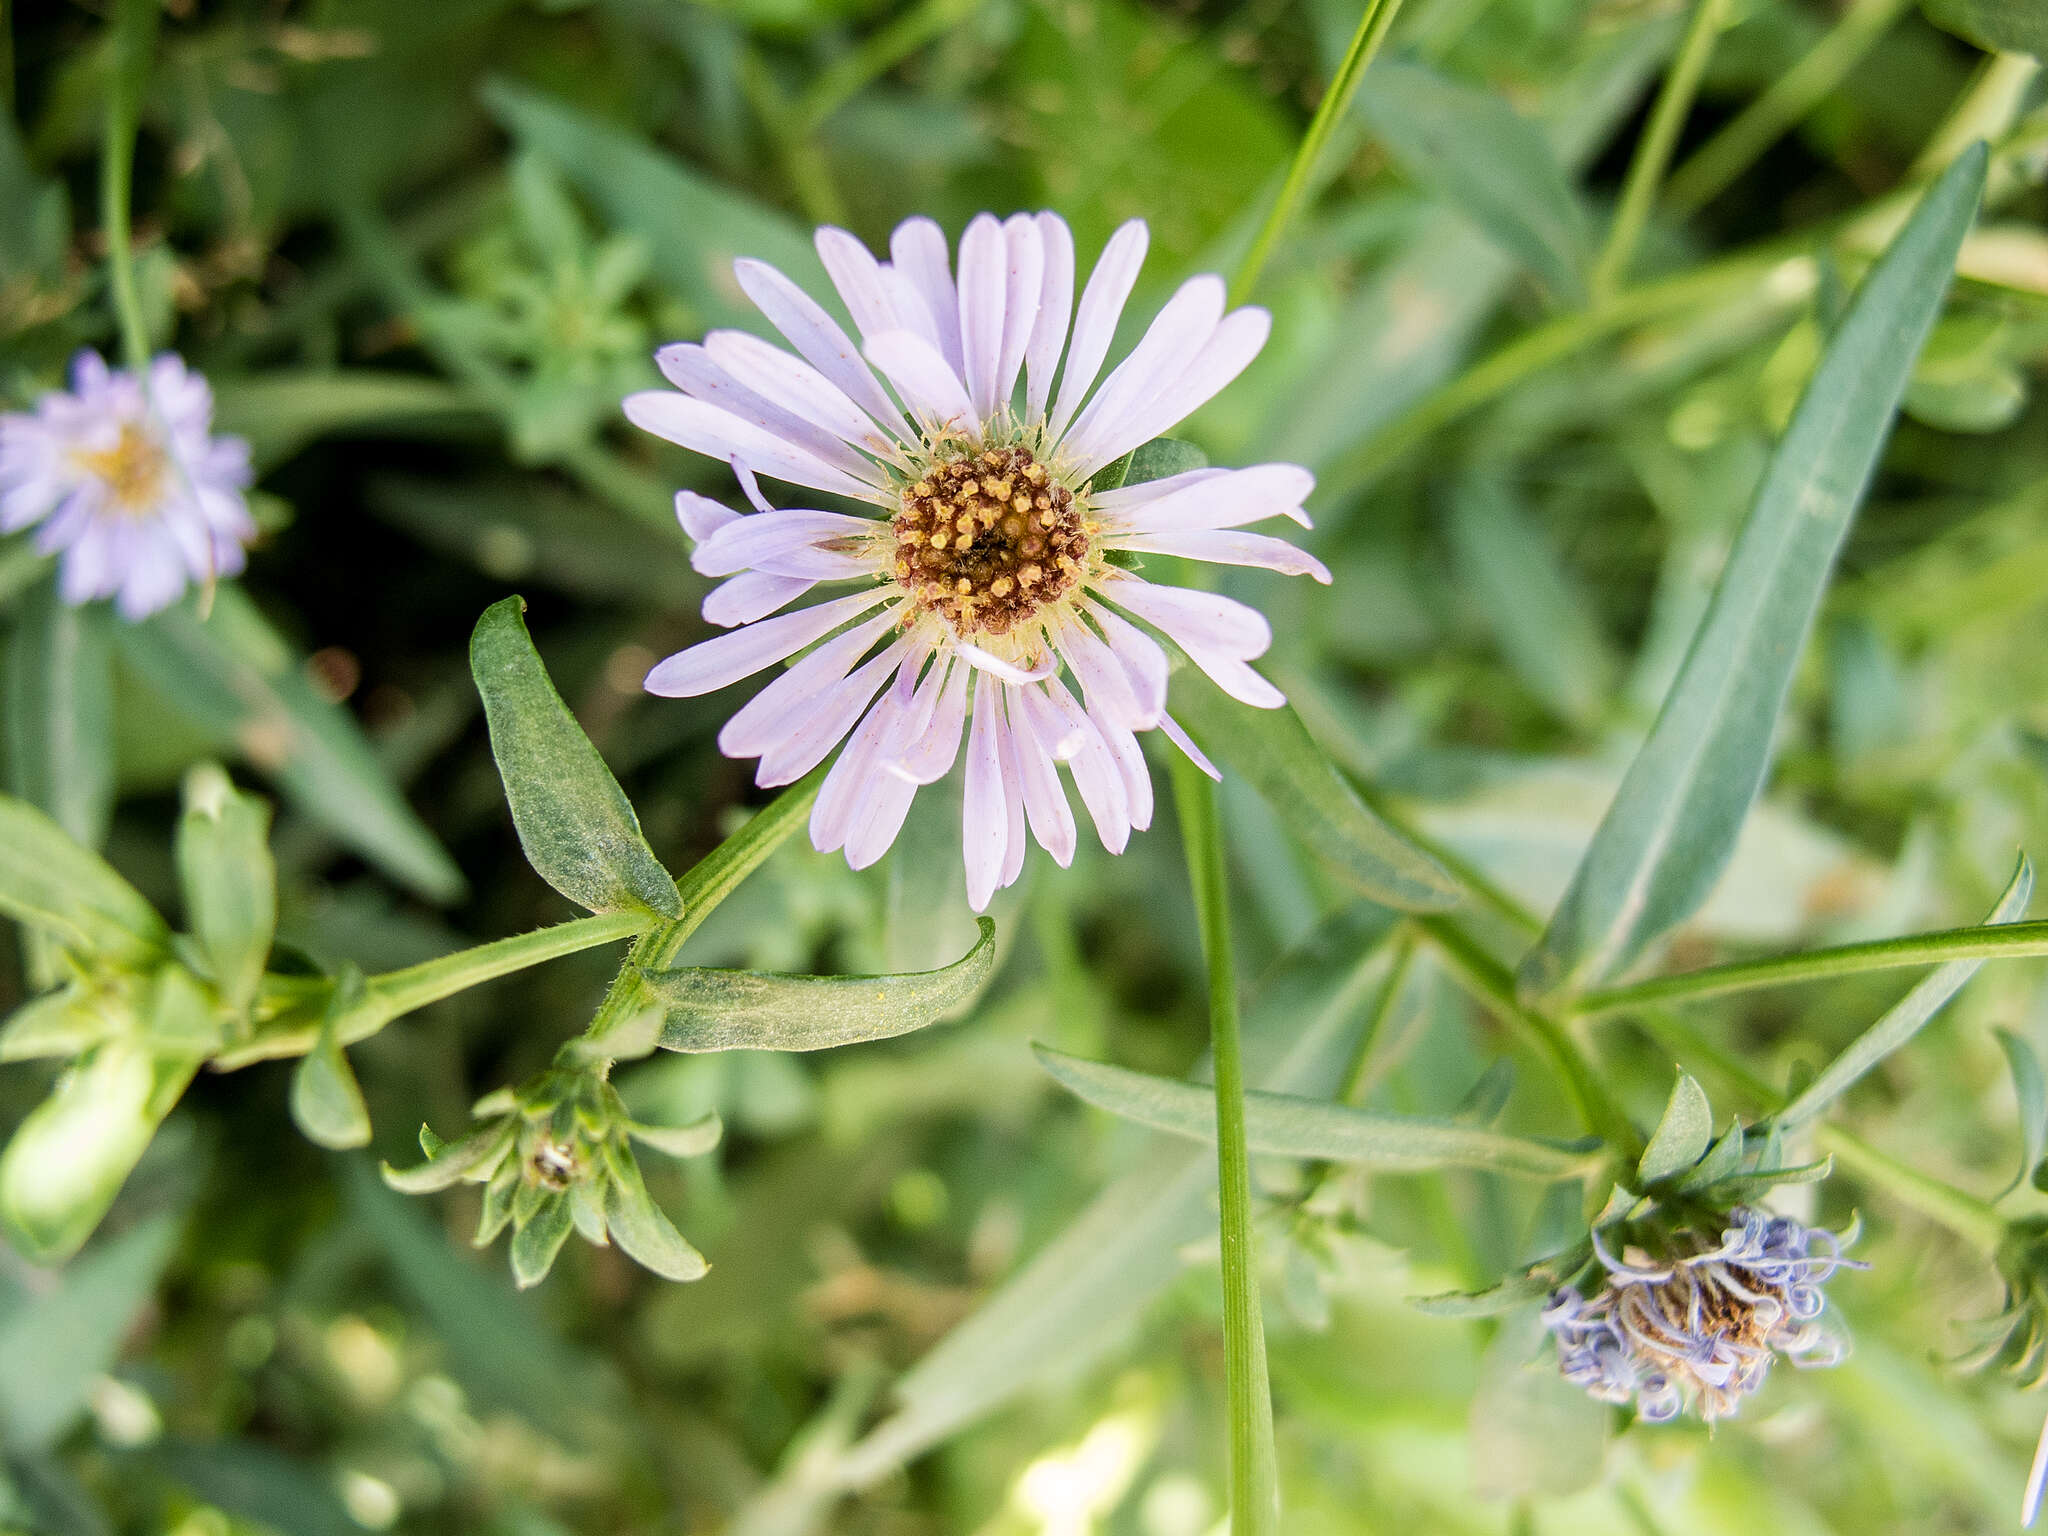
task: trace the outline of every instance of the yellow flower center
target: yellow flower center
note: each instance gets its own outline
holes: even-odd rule
[[[79,467],[102,482],[117,509],[135,516],[154,512],[161,501],[169,469],[169,459],[158,440],[141,425],[124,422],[114,445],[106,450],[76,452],[73,457]]]
[[[896,542],[894,574],[922,611],[938,614],[961,638],[1005,636],[1072,592],[1080,584],[1091,547],[1087,528],[1072,491],[1052,476],[1025,447],[1012,446],[960,453],[933,463],[906,489],[892,527]]]

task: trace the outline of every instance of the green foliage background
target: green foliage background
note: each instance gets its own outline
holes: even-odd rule
[[[137,628],[41,611],[41,561],[22,537],[0,542],[9,778],[172,912],[178,780],[213,754],[275,799],[283,940],[327,962],[383,971],[571,915],[519,855],[468,667],[476,615],[516,589],[557,684],[675,871],[715,845],[753,796],[712,740],[733,699],[650,700],[640,675],[703,630],[671,490],[727,491],[715,471],[623,429],[618,396],[654,382],[652,346],[753,319],[728,274],[741,253],[822,285],[806,226],[838,221],[878,246],[900,217],[1051,206],[1072,222],[1085,261],[1123,218],[1152,223],[1142,313],[1188,272],[1236,266],[1358,19],[1342,0],[1143,4],[1119,0],[340,0],[167,5],[136,178],[141,284],[152,327],[214,381],[221,425],[255,444],[266,538],[205,627],[185,612]],[[1988,56],[1894,0],[1741,0],[1713,52],[1670,188],[1617,295],[1593,263],[1686,9],[1653,0],[1409,0],[1256,293],[1277,324],[1260,362],[1186,431],[1218,462],[1305,462],[1332,588],[1244,579],[1280,635],[1267,667],[1346,774],[1529,909],[1555,904],[1676,671],[1759,477],[1853,285],[1903,217],[1903,194],[1975,135],[1993,140],[1990,195],[1795,678],[1771,779],[1713,896],[1656,959],[1664,969],[1978,921],[2024,849],[2048,849],[2048,234],[2048,106],[2023,55]],[[413,1202],[377,1182],[375,1156],[409,1164],[417,1125],[460,1126],[472,1098],[539,1070],[594,1008],[616,958],[580,955],[410,1015],[352,1053],[375,1129],[370,1151],[324,1153],[292,1129],[284,1066],[201,1074],[94,1242],[59,1276],[0,1249],[0,1530],[333,1532],[1208,1533],[1222,1509],[1222,1371],[1211,1154],[1083,1108],[1041,1069],[1030,1043],[1159,1074],[1191,1068],[1208,1036],[1201,957],[1171,814],[1121,856],[1044,860],[999,904],[996,981],[966,1021],[835,1053],[665,1056],[620,1072],[627,1104],[657,1124],[723,1115],[719,1153],[646,1171],[713,1270],[683,1286],[573,1243],[543,1288],[518,1296],[499,1256],[469,1254],[473,1190]],[[1405,1297],[1481,1286],[1568,1238],[1573,1211],[1484,1171],[1308,1179],[1293,1163],[1258,1165],[1270,1340],[1288,1532],[1981,1532],[2010,1528],[2044,1401],[1949,1368],[2001,1296],[1987,1259],[1853,1171],[1793,1195],[1834,1226],[1861,1211],[1869,1269],[1830,1286],[1857,1347],[1839,1370],[1779,1377],[1721,1430],[1612,1426],[1538,1371],[1513,1326],[1421,1315]],[[1252,789],[1255,761],[1222,788],[1254,1083],[1445,1114],[1519,1067],[1504,1127],[1564,1139],[1579,1129],[1543,1063],[1420,957],[1380,1008],[1393,925]],[[9,114],[0,130],[0,391],[25,407],[80,345],[111,346],[93,190],[109,59],[102,16],[57,3],[5,7]],[[691,939],[685,963],[832,972],[929,970],[970,950],[953,804],[928,792],[895,852],[865,876],[791,841]],[[1990,1199],[2035,1155],[1994,1025],[2048,1048],[2042,964],[1997,964],[1847,1100],[1843,1120],[1895,1159]],[[1759,1109],[1729,1061],[1776,1086],[1825,1061],[1907,990],[1890,971],[1689,1007],[1714,1106]],[[1655,1121],[1674,1054],[1625,1013],[1582,1025],[1638,1122]],[[2023,4],[1931,7],[1977,41],[2039,47]],[[0,1068],[0,1126],[26,1115],[55,1075],[36,1062]],[[112,695],[66,686],[56,657],[112,651]],[[37,957],[8,950],[0,1007],[27,996]]]

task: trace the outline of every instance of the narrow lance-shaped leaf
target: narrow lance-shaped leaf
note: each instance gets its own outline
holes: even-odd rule
[[[2009,1061],[2015,1089],[2018,1122],[2022,1139],[2022,1154],[2013,1180],[2001,1194],[2008,1193],[2025,1181],[2048,1149],[2048,1087],[2038,1055],[2027,1039],[2002,1027],[1996,1032]]]
[[[215,591],[212,612],[203,621],[189,602],[165,610],[142,624],[117,626],[120,659],[169,705],[214,739],[222,752],[233,752],[278,784],[286,797],[339,841],[428,899],[450,902],[463,892],[462,876],[438,841],[407,804],[352,715],[319,692],[304,674],[302,663],[237,585],[227,582]]]
[[[1520,1137],[1460,1123],[1384,1113],[1290,1095],[1250,1091],[1244,1096],[1248,1148],[1256,1153],[1351,1163],[1382,1171],[1409,1172],[1457,1166],[1544,1178],[1581,1176],[1593,1166],[1597,1151]],[[1090,1104],[1152,1128],[1200,1140],[1213,1140],[1215,1131],[1214,1093],[1203,1086],[1087,1061],[1037,1045],[1034,1050],[1042,1066],[1059,1082]]]
[[[1646,1187],[1695,1166],[1709,1149],[1713,1130],[1713,1115],[1705,1093],[1691,1076],[1680,1071],[1657,1127],[1639,1162],[1637,1183]]]
[[[1922,7],[1931,22],[1991,52],[2031,53],[2037,57],[2048,57],[2048,8],[2038,0],[1923,0]]]
[[[4,719],[8,789],[48,813],[71,836],[91,849],[103,844],[114,795],[112,656],[108,614],[103,605],[75,606],[62,602],[52,581],[39,584],[24,599],[7,648]]]
[[[335,1032],[335,1021],[362,993],[362,977],[353,970],[342,977],[313,1049],[301,1059],[292,1076],[290,1106],[293,1119],[309,1139],[330,1149],[343,1150],[367,1145],[373,1131],[365,1101]]]
[[[276,870],[269,847],[270,809],[260,798],[238,792],[218,764],[201,764],[186,776],[184,810],[177,829],[175,850],[188,924],[205,955],[222,1002],[237,1014],[246,1010],[255,995],[265,970],[276,925]]]
[[[983,917],[977,942],[961,959],[937,970],[893,975],[818,976],[692,968],[642,971],[642,981],[668,1011],[660,1046],[675,1052],[707,1052],[738,1049],[808,1051],[902,1035],[925,1027],[957,1012],[973,999],[992,972],[995,960],[993,920]]]
[[[1183,668],[1173,679],[1171,711],[1209,755],[1250,784],[1268,802],[1293,834],[1360,893],[1402,910],[1440,910],[1455,905],[1460,896],[1457,882],[1433,859],[1372,813],[1323,752],[1290,705],[1268,711],[1237,703],[1192,668]]]
[[[80,955],[132,970],[160,957],[170,937],[165,924],[149,903],[98,855],[76,841],[43,812],[21,800],[0,795],[0,913],[45,932]]]
[[[484,611],[471,639],[471,668],[484,705],[493,750],[522,847],[535,870],[562,895],[595,912],[645,910],[671,918],[682,916],[682,904],[673,880],[648,846],[633,808],[596,749],[563,703],[526,631],[523,599],[510,596]]]
[[[1923,978],[1906,996],[1845,1048],[1773,1121],[1778,1128],[1788,1131],[1814,1118],[1883,1059],[1906,1044],[1973,977],[1984,962],[1980,959],[1948,961]],[[2016,921],[2026,911],[2033,887],[2033,871],[2023,856],[2009,885],[1985,920],[1988,926]]]
[[[1773,457],[1679,675],[1538,946],[1523,964],[1522,985],[1537,994],[1576,990],[1615,972],[1700,906],[1722,872],[1768,767],[1774,729],[1832,565],[1869,480],[1921,345],[1936,315],[1981,192],[1987,159],[1981,144],[1962,155],[1926,193],[1908,223],[1865,279],[1840,323]]]

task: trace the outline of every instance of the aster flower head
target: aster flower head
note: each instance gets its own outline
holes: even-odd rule
[[[0,414],[0,534],[38,526],[38,548],[61,557],[59,592],[72,605],[112,597],[124,619],[139,620],[177,600],[189,584],[237,574],[244,566],[244,547],[256,533],[243,494],[251,481],[248,447],[240,438],[212,436],[212,394],[205,380],[172,354],[159,354],[143,376],[110,368],[97,353],[86,349],[74,359],[70,389],[46,392],[32,412]]]
[[[699,572],[727,579],[706,598],[704,618],[731,630],[659,662],[645,686],[667,697],[706,694],[809,650],[726,723],[719,744],[729,756],[759,758],[758,784],[790,784],[848,741],[822,786],[810,824],[814,845],[865,868],[891,845],[919,788],[949,774],[965,745],[964,852],[970,901],[977,911],[1020,874],[1028,833],[1065,865],[1076,851],[1077,825],[1058,770],[1064,764],[1104,846],[1117,853],[1152,818],[1153,794],[1137,733],[1157,728],[1214,773],[1165,712],[1169,639],[1226,692],[1251,705],[1277,708],[1283,696],[1247,664],[1270,646],[1271,628],[1256,610],[1221,595],[1162,586],[1135,573],[1133,556],[1154,553],[1330,578],[1320,563],[1291,544],[1241,527],[1301,512],[1313,479],[1296,465],[1195,469],[1139,485],[1112,485],[1119,459],[1165,433],[1233,380],[1261,349],[1271,324],[1260,309],[1226,310],[1222,279],[1201,275],[1180,286],[1127,358],[1102,376],[1109,349],[1147,248],[1143,223],[1117,230],[1078,297],[1073,236],[1056,215],[977,216],[961,239],[956,269],[938,225],[916,217],[895,230],[886,263],[841,229],[820,229],[816,248],[862,339],[857,345],[819,303],[771,266],[739,260],[737,282],[798,355],[736,330],[663,349],[656,359],[675,389],[629,396],[625,414],[644,429],[731,464],[754,510],[743,514],[686,491],[677,500]],[[862,510],[773,509],[759,491],[761,475],[844,499]],[[852,584],[850,593],[781,613],[820,584]]]
[[[1690,1406],[1709,1423],[1737,1412],[1743,1399],[1761,1388],[1774,1361],[1781,1356],[1801,1367],[1831,1366],[1843,1358],[1843,1340],[1820,1322],[1825,1306],[1824,1283],[1839,1267],[1862,1267],[1842,1257],[1843,1240],[1832,1232],[1747,1206],[1730,1210],[1717,1243],[1688,1228],[1673,1234],[1664,1258],[1630,1245],[1616,1258],[1596,1230],[1592,1241],[1603,1282],[1590,1298],[1570,1284],[1552,1290],[1540,1317],[1557,1342],[1560,1374],[1599,1401],[1633,1405],[1644,1421],[1665,1423]]]

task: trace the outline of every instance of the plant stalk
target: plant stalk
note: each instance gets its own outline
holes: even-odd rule
[[[110,79],[107,92],[101,172],[101,217],[107,252],[109,282],[125,363],[145,385],[149,353],[148,337],[135,280],[131,228],[131,204],[134,153],[142,98],[153,57],[160,13],[157,0],[117,0],[110,43]]]

